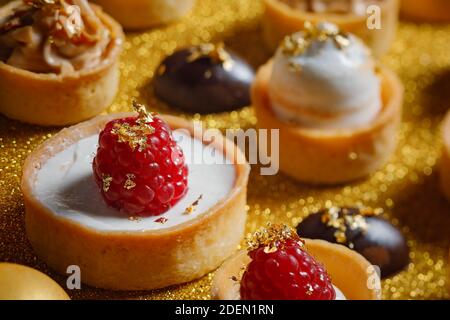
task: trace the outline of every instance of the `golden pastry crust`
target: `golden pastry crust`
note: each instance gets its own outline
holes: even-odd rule
[[[305,239],[307,251],[319,262],[322,263],[331,278],[334,285],[339,288],[348,300],[381,300],[381,292],[375,287],[376,282],[380,283],[379,277],[370,264],[364,257],[342,245],[334,244],[321,240],[311,240]],[[212,287],[212,295],[213,299],[224,300],[240,300],[239,285],[239,278],[246,266],[250,261],[246,251],[239,251],[225,262],[217,271],[213,280]],[[238,277],[237,281],[232,279],[233,276]]]
[[[285,36],[303,29],[304,23],[307,21],[314,23],[327,21],[336,24],[341,29],[354,34],[363,39],[370,48],[375,56],[380,56],[388,51],[395,37],[398,23],[399,0],[385,0],[379,5],[381,9],[381,19],[382,29],[378,30],[370,30],[367,26],[367,21],[368,15],[360,16],[353,14],[310,13],[291,8],[290,6],[277,0],[265,0],[266,7],[265,16],[263,20],[263,29],[265,41],[271,50],[275,50],[278,46],[280,42]]]
[[[401,11],[402,15],[409,19],[417,21],[438,22],[450,22],[450,1],[446,0],[402,0]]]
[[[209,210],[190,221],[167,229],[142,232],[104,232],[95,230],[56,215],[34,196],[33,187],[40,166],[52,156],[80,139],[99,133],[106,123],[112,119],[126,117],[132,114],[118,114],[114,115],[101,116],[64,130],[47,141],[32,153],[25,162],[21,186],[23,191],[26,214],[25,218],[27,235],[37,255],[59,272],[65,274],[68,265],[80,265],[83,283],[101,288],[117,290],[149,290],[186,282],[196,279],[215,269],[229,256],[234,252],[242,239],[246,220],[246,195],[249,167],[242,152],[230,141],[224,138],[214,140],[213,145],[224,151],[235,164],[237,174],[235,185],[229,195]],[[194,134],[192,123],[177,117],[163,116],[172,129],[183,128]]]
[[[171,22],[180,18],[188,14],[194,6],[195,0],[173,0],[171,1],[165,0],[91,0],[104,8],[104,10],[113,16],[125,29],[132,30],[143,29]]]
[[[96,13],[102,21],[111,30],[112,38],[107,57],[95,68],[79,71],[70,75],[40,74],[17,68],[0,61],[0,112],[11,118],[24,122],[45,126],[62,126],[77,123],[95,116],[100,113],[112,103],[118,91],[120,77],[119,66],[119,57],[122,50],[122,44],[124,36],[121,26],[106,14],[99,7],[94,6]]]
[[[280,168],[282,172],[300,181],[315,184],[337,184],[352,181],[366,176],[378,169],[386,163],[396,147],[396,133],[401,120],[403,96],[403,87],[397,76],[391,71],[385,68],[380,69],[382,84],[382,93],[383,109],[375,121],[366,127],[352,130],[339,130],[327,131],[301,128],[278,119],[272,110],[268,92],[268,85],[272,68],[272,60],[258,70],[252,89],[252,99],[258,121],[258,127],[268,129],[280,129],[280,142],[279,146],[280,158]]]
[[[440,165],[440,176],[441,188],[445,196],[450,200],[450,111],[446,117],[443,123],[442,131],[443,139],[443,150]]]

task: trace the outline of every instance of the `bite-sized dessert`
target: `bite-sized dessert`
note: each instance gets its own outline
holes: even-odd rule
[[[266,7],[265,16],[263,22],[263,29],[266,42],[270,48],[275,50],[280,42],[285,36],[303,29],[304,23],[308,21],[314,23],[324,22],[326,21],[337,25],[344,30],[352,33],[364,40],[376,56],[382,55],[388,51],[395,37],[398,23],[399,4],[399,0],[265,0]]]
[[[71,300],[62,287],[48,276],[36,270],[26,266],[10,263],[0,263],[0,300]]]
[[[450,22],[450,1],[446,0],[401,0],[401,11],[402,15],[410,19],[418,21],[431,22]]]
[[[160,288],[193,280],[217,268],[237,247],[243,236],[246,218],[246,190],[249,168],[244,156],[236,145],[219,134],[211,141],[190,122],[180,118],[146,113],[142,106],[137,105],[138,113],[101,116],[62,131],[37,148],[25,162],[22,183],[26,213],[26,228],[29,239],[38,256],[58,272],[65,274],[68,265],[78,265],[83,272],[82,281],[96,287],[118,290],[144,290]]]
[[[155,26],[168,23],[178,19],[188,14],[195,4],[195,0],[112,0],[91,0],[91,1],[100,5],[126,29],[131,30],[150,28]]]
[[[157,97],[169,105],[189,113],[213,113],[229,111],[250,105],[250,86],[254,79],[254,71],[245,61],[236,54],[228,51],[223,44],[204,44],[199,46],[182,49],[167,57],[158,68],[153,83],[154,90]]]
[[[95,116],[111,104],[118,90],[119,78],[119,67],[118,62],[124,36],[120,25],[102,12],[100,8],[89,4],[87,0],[18,0],[8,3],[0,8],[0,112],[11,118],[30,123],[49,126],[73,124]]]
[[[227,300],[358,300],[380,300],[380,280],[377,274],[372,272],[370,263],[357,253],[343,246],[320,240],[302,240],[293,229],[282,225],[272,225],[267,228],[257,231],[249,243],[248,251],[241,251],[229,259],[218,269],[212,284],[212,295],[214,299]],[[370,276],[372,285],[368,285]]]
[[[315,25],[307,23],[304,31],[286,37],[273,59],[259,69],[252,90],[252,100],[260,128],[273,129],[280,129],[280,168],[285,174],[304,182],[318,184],[334,184],[347,182],[364,177],[384,165],[396,147],[396,134],[401,118],[403,87],[397,76],[387,68],[376,65],[365,45],[355,36],[342,32],[335,25],[327,23]]]
[[[441,189],[444,195],[450,200],[450,111],[446,116],[443,122],[442,129],[443,145],[443,149],[441,158],[440,163],[440,179]]]
[[[370,263],[379,267],[381,271],[381,276],[385,278],[393,275],[404,269],[409,264],[409,250],[405,238],[399,230],[386,220],[379,216],[383,210],[368,208],[346,208],[331,207],[310,215],[301,222],[297,227],[297,233],[303,237],[314,239],[321,239],[327,241],[344,245],[356,251],[365,257]]]

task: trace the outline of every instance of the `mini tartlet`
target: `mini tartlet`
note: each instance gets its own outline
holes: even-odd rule
[[[345,31],[353,33],[365,41],[373,51],[375,55],[379,56],[388,51],[395,37],[398,22],[399,0],[377,0],[337,1],[305,0],[265,0],[266,8],[265,16],[263,22],[264,35],[266,42],[271,49],[275,50],[283,37],[298,31],[302,29],[305,22],[309,21],[313,23],[328,22],[336,24]],[[382,28],[372,30],[368,28],[367,23],[368,16],[366,12],[367,7],[374,4],[380,7],[381,24]],[[319,6],[320,10],[314,8]]]
[[[450,22],[450,2],[446,0],[402,0],[401,9],[401,13],[407,18],[418,21],[435,22]]]
[[[446,116],[442,126],[443,149],[441,158],[440,163],[440,179],[441,189],[444,195],[450,200],[450,111]]]
[[[124,36],[121,26],[106,14],[97,6],[91,5],[85,0],[58,0],[54,2],[47,2],[40,0],[17,0],[0,7],[0,16],[5,16],[0,25],[0,103],[0,112],[11,118],[29,123],[47,126],[60,126],[77,123],[90,118],[98,114],[111,104],[118,90],[119,82],[119,60]]]
[[[216,135],[214,141],[207,145],[199,131],[195,131],[192,123],[177,117],[167,116],[162,117],[172,130],[177,130],[176,137],[188,158],[191,144],[196,152],[214,151],[215,156],[222,156],[229,161],[225,164],[189,164],[189,189],[181,200],[163,213],[157,212],[153,215],[128,215],[106,204],[101,195],[110,199],[108,192],[116,182],[116,175],[103,178],[103,190],[99,190],[94,180],[91,163],[97,147],[98,133],[114,119],[130,119],[135,113],[102,116],[63,130],[36,149],[25,162],[22,180],[22,187],[26,212],[25,218],[27,235],[37,255],[57,271],[64,274],[68,265],[78,265],[82,271],[82,282],[96,287],[117,290],[149,290],[186,282],[196,279],[215,269],[235,251],[243,236],[246,218],[246,191],[249,169],[245,157],[231,141]],[[133,177],[134,181],[124,181],[122,195],[128,192],[138,192],[140,177]],[[92,165],[102,167],[97,158]],[[120,206],[124,203],[113,203]]]
[[[357,253],[341,245],[334,244],[321,240],[313,240],[303,239],[297,248],[291,244],[285,249],[283,240],[278,241],[277,248],[264,249],[264,254],[260,252],[252,256],[259,260],[260,269],[265,260],[266,268],[263,276],[262,269],[250,271],[248,265],[254,260],[249,256],[253,253],[245,250],[240,251],[230,258],[216,271],[212,286],[212,298],[219,300],[241,300],[242,289],[241,284],[246,273],[256,272],[256,278],[252,278],[255,282],[250,289],[257,287],[278,289],[282,292],[292,285],[296,287],[295,291],[303,291],[299,288],[306,286],[311,291],[304,296],[310,300],[317,300],[313,297],[307,297],[313,295],[315,290],[323,290],[323,287],[315,287],[314,283],[308,283],[314,278],[314,274],[300,276],[295,273],[313,272],[313,268],[317,272],[321,265],[322,271],[327,273],[316,277],[321,279],[318,285],[332,282],[335,292],[334,298],[328,295],[324,300],[381,300],[380,287],[376,285],[380,283],[380,279],[368,261]],[[280,300],[284,299],[295,300],[305,300],[289,296],[289,290],[285,294],[275,293],[272,297],[263,296],[264,299],[271,299]],[[275,271],[270,270],[274,268],[279,268],[279,281],[283,284],[273,284],[269,273],[274,272],[272,276],[278,278]],[[303,263],[310,264],[312,259],[314,265],[308,270],[300,270]],[[294,253],[295,256],[289,257],[294,252],[300,250],[307,252],[303,257]],[[277,257],[272,254],[278,250],[285,250]],[[291,261],[288,265],[281,266],[283,261]],[[291,260],[302,260],[294,264]],[[289,272],[289,277],[283,274],[284,272]],[[295,280],[289,282],[290,277]],[[265,284],[258,283],[265,280]]]
[[[195,4],[195,0],[118,0],[92,0],[92,2],[99,4],[127,30],[135,30],[148,28],[174,21],[188,14]]]
[[[377,170],[386,163],[396,147],[396,133],[401,119],[403,96],[403,87],[397,76],[386,67],[377,67],[362,42],[355,37],[341,32],[333,24],[320,24],[316,26],[308,25],[308,30],[286,37],[273,59],[259,69],[252,90],[252,101],[258,121],[259,128],[280,130],[280,168],[282,172],[300,181],[315,184],[338,184],[362,178]]]

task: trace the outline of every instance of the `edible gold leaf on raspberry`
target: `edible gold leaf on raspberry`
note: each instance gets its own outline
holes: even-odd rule
[[[102,188],[104,192],[108,192],[111,184],[113,180],[113,179],[110,175],[106,174],[103,174],[102,177]]]
[[[146,108],[145,105],[139,103],[135,101],[133,101],[132,106],[133,104],[133,108],[138,114],[138,123],[145,127],[146,130],[150,130],[152,132],[148,133],[150,134],[154,132],[154,128],[148,124],[153,122],[153,116],[149,113],[148,113]]]
[[[137,111],[139,115],[135,125],[131,125],[128,123],[116,123],[112,129],[111,133],[117,136],[119,142],[126,143],[130,146],[133,151],[137,148],[141,151],[145,150],[148,146],[148,141],[147,137],[155,132],[155,129],[150,125],[153,121],[153,116],[147,112],[145,106],[139,104],[133,101],[133,108]]]
[[[303,242],[294,230],[290,227],[286,225],[275,224],[273,225],[269,223],[266,228],[262,228],[258,230],[251,236],[247,238],[248,251],[251,251],[263,247],[265,252],[268,253],[276,252],[279,246],[286,241],[290,239],[298,242],[303,247]]]
[[[127,178],[124,184],[124,188],[128,190],[130,190],[136,187],[135,178],[137,177],[133,174],[127,174],[126,176]]]

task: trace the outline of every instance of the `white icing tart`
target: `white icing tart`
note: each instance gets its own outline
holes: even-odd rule
[[[244,156],[232,142],[222,138],[207,145],[202,142],[202,137],[194,136],[192,123],[175,117],[164,117],[172,129],[188,129],[183,132],[174,131],[174,136],[183,150],[189,167],[188,192],[184,198],[162,216],[133,219],[104,203],[92,174],[92,161],[96,151],[99,133],[106,123],[114,118],[126,117],[131,114],[102,116],[62,131],[37,148],[25,162],[22,185],[25,201],[27,234],[37,254],[53,268],[64,274],[69,265],[78,265],[81,269],[83,282],[97,287],[120,290],[147,290],[190,281],[202,276],[219,266],[223,260],[233,253],[242,239],[246,217],[246,191],[249,169]],[[185,209],[202,196],[194,212],[187,214]],[[192,162],[198,152],[202,153],[204,163]]]
[[[193,152],[201,152],[206,163],[196,164],[188,164],[189,171],[188,182],[189,189],[186,195],[173,207],[163,215],[146,217],[135,219],[125,219],[124,214],[118,210],[107,205],[103,200],[92,175],[92,162],[98,146],[98,134],[82,139],[49,159],[38,172],[34,190],[36,197],[57,216],[69,219],[90,228],[102,231],[143,231],[165,229],[190,221],[207,211],[228,195],[234,186],[236,174],[236,170],[232,163],[220,164],[222,160],[226,160],[221,150],[214,152],[214,148],[205,145],[199,140],[182,133],[174,132],[174,138],[178,141],[188,161],[194,157]],[[202,196],[195,211],[190,214],[185,213],[186,209],[200,197]],[[168,219],[165,223],[158,222],[159,218]]]

